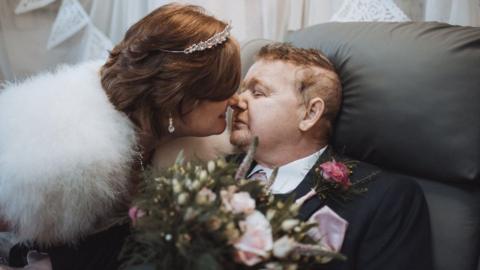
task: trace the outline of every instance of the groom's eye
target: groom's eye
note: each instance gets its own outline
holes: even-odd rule
[[[257,89],[253,89],[252,91],[252,95],[255,97],[260,97],[265,96],[265,92],[261,90]]]

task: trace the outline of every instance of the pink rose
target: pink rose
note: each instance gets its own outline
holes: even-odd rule
[[[250,266],[252,266],[262,261],[262,258],[258,256],[254,253],[238,250],[237,250],[235,254],[235,259],[236,261],[244,264]]]
[[[343,243],[348,224],[348,222],[339,216],[332,210],[327,206],[325,206],[313,214],[309,220],[317,223],[317,226],[312,228],[308,231],[308,235],[314,239],[314,240],[318,241],[321,246],[326,249],[333,252],[337,252],[340,250]]]
[[[264,215],[258,211],[254,211],[247,216],[246,220],[241,222],[239,226],[243,229],[243,234],[239,240],[233,245],[236,249],[235,258],[238,261],[248,266],[252,266],[260,262],[269,257],[269,253],[273,247],[273,241],[271,228],[270,224]]]
[[[351,185],[349,178],[350,171],[347,166],[343,163],[334,161],[329,161],[331,162],[325,162],[320,165],[322,177],[326,180],[329,180],[337,183],[341,185],[346,189]]]
[[[130,208],[128,213],[130,218],[131,219],[134,226],[135,226],[138,219],[144,216],[145,216],[146,213],[142,210],[137,207],[138,206],[134,206]]]
[[[255,200],[253,200],[248,192],[238,192],[240,193],[235,193],[231,199],[230,203],[232,207],[232,212],[236,214],[241,213],[249,214],[253,212],[255,209],[256,205]]]
[[[256,205],[255,200],[251,198],[250,194],[247,192],[243,192],[233,193],[229,191],[222,190],[220,193],[222,200],[224,206],[227,211],[231,211],[235,214],[243,213],[248,214],[252,213],[255,209]]]

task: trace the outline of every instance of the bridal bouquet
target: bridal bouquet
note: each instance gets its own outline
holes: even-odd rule
[[[124,266],[149,265],[148,269],[303,269],[327,262],[332,259],[345,259],[342,255],[333,250],[322,242],[325,232],[320,231],[316,222],[301,222],[296,217],[300,205],[292,200],[282,201],[277,199],[269,193],[264,183],[245,179],[245,174],[251,162],[252,150],[239,168],[234,164],[221,159],[213,160],[207,163],[197,162],[185,162],[180,157],[173,166],[158,174],[151,172],[147,175],[134,204],[129,213],[133,226],[133,233],[126,243],[121,256],[126,259]]]

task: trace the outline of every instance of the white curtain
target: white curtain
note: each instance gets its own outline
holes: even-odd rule
[[[439,21],[448,23],[456,25],[473,26],[480,26],[480,1],[476,0],[426,0],[425,17],[425,21]]]
[[[44,8],[24,14],[18,15],[13,13],[19,1],[15,0],[2,0],[0,4],[0,79],[13,80],[20,79],[26,75],[51,67],[61,61],[68,63],[77,61],[76,56],[80,50],[82,35],[77,35],[67,40],[61,45],[52,50],[47,50],[46,47],[49,34],[55,17],[61,2],[55,2]]]
[[[217,17],[226,21],[231,21],[233,26],[232,33],[239,41],[255,38],[266,38],[276,40],[282,40],[287,30],[288,21],[290,10],[290,2],[295,0],[228,0],[186,0],[182,1],[168,1],[171,2],[179,2],[195,4],[203,7]]]
[[[46,46],[48,38],[62,1],[67,0],[57,0],[46,6],[26,13],[17,15],[13,12],[21,0],[0,0],[0,81],[20,79],[33,73],[50,68],[60,63],[73,63],[100,56],[99,52],[103,47],[104,55],[109,44],[114,44],[121,40],[126,30],[135,22],[157,7],[173,1],[167,0],[77,0],[90,17],[90,23],[75,34],[54,48],[47,50]],[[218,18],[232,22],[233,28],[232,33],[240,42],[255,38],[265,38],[275,40],[283,40],[287,32],[327,21],[341,8],[345,1],[350,2],[354,0],[184,0],[179,2],[189,3],[202,6]],[[438,21],[461,25],[480,26],[480,0],[394,0],[395,4],[412,20],[421,21]]]
[[[92,20],[97,27],[99,29],[109,37],[114,44],[118,43],[123,37],[127,29],[133,24],[154,9],[172,1],[160,0],[90,0],[93,1],[90,11],[90,16]]]

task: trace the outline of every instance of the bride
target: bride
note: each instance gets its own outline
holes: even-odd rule
[[[128,224],[120,223],[118,216],[124,215],[142,170],[152,162],[156,147],[169,153],[174,145],[182,144],[188,153],[194,154],[193,146],[186,144],[188,135],[195,137],[197,147],[201,137],[223,133],[226,127],[226,110],[240,82],[240,55],[238,43],[230,36],[230,25],[208,15],[199,7],[175,4],[170,4],[158,8],[135,24],[128,30],[123,40],[112,50],[106,63],[89,62],[73,66],[63,66],[52,72],[47,72],[18,83],[10,83],[0,90],[0,223],[5,231],[12,232],[20,243],[10,250],[10,266],[22,267],[28,263],[30,269],[117,269],[119,265],[117,258],[123,241],[129,232]],[[210,158],[218,153],[210,150],[205,157]],[[162,156],[157,154],[155,159],[162,163]]]

